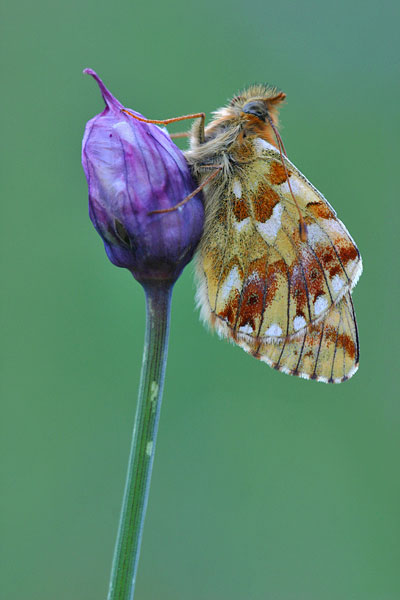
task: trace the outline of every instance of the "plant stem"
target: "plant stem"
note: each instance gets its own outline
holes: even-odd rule
[[[110,581],[108,600],[133,600],[136,577],[151,477],[162,396],[168,346],[169,327],[172,285],[163,282],[144,285],[146,297],[146,329],[141,376],[133,435],[122,507]]]

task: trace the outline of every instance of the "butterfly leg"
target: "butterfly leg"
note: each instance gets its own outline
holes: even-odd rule
[[[214,165],[212,168],[215,168],[214,172],[209,175],[194,191],[173,207],[166,209],[155,210],[148,213],[149,215],[154,214],[158,214],[170,212],[174,211],[178,209],[185,204],[190,200],[207,185],[210,181],[216,177],[222,168],[220,165],[216,169]]]
[[[175,132],[177,133],[173,133],[169,134],[171,139],[182,138],[184,138],[189,137],[190,133],[188,132]]]
[[[196,165],[196,171],[201,172],[205,172],[211,169],[216,169],[220,170],[224,167],[222,165],[208,164],[206,165]]]

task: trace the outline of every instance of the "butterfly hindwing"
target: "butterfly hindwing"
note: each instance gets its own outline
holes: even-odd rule
[[[359,359],[359,347],[356,321],[350,293],[348,291],[340,301],[332,306],[322,319],[315,324],[309,325],[300,336],[289,338],[278,344],[252,341],[248,344],[243,340],[239,340],[239,345],[256,357],[277,369],[289,374],[320,381],[338,383],[350,378],[357,371]]]

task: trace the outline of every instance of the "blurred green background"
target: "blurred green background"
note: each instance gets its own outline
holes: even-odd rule
[[[354,293],[361,343],[361,367],[356,377],[341,386],[327,386],[284,376],[242,352],[205,331],[194,308],[192,266],[188,267],[175,288],[165,393],[136,593],[137,600],[394,600],[400,598],[399,552],[399,452],[400,404],[397,389],[399,333],[398,299],[399,211],[396,155],[399,137],[399,3],[386,1],[289,2],[187,2],[71,1],[67,3],[23,0],[3,6],[0,59],[2,67],[2,193],[1,396],[1,599],[96,600],[106,597],[134,415],[144,332],[144,296],[129,273],[111,266],[87,215],[87,188],[80,162],[80,145],[85,122],[104,108],[95,81],[81,74],[84,67],[94,67],[115,95],[125,104],[157,119],[198,111],[212,112],[243,86],[258,80],[276,84],[289,95],[281,114],[282,133],[290,158],[328,198],[360,246],[366,269]]]

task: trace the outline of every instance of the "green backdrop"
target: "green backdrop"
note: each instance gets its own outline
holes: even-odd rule
[[[168,3],[91,0],[63,2],[8,2],[3,9],[1,41],[2,86],[1,339],[1,597],[8,600],[98,600],[106,596],[135,407],[144,331],[144,296],[129,273],[111,266],[87,215],[87,188],[80,162],[80,145],[85,122],[104,108],[94,80],[81,74],[84,67],[94,67],[120,101],[156,119],[198,111],[212,112],[241,87],[258,80],[276,84],[289,95],[281,114],[282,134],[290,158],[328,198],[360,246],[366,268],[354,294],[361,339],[361,367],[355,378],[338,387],[286,377],[205,331],[195,310],[192,266],[188,266],[174,291],[170,346],[164,398],[137,588],[137,600],[397,600],[400,596],[399,555],[399,451],[400,405],[397,389],[399,333],[398,298],[398,165],[395,159],[399,137],[399,4],[395,1],[279,2],[182,2]]]

